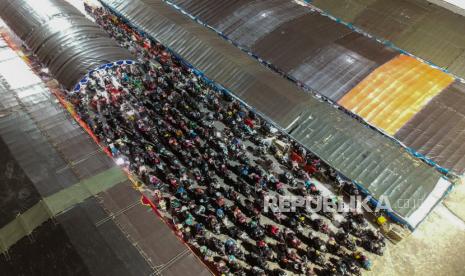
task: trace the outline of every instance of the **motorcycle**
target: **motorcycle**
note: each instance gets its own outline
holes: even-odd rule
[[[313,248],[310,248],[307,252],[307,256],[309,260],[310,260],[316,264],[320,266],[321,266],[325,265],[326,261],[323,254],[322,254],[318,251]]]

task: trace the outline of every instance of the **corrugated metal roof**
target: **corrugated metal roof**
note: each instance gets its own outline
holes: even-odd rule
[[[382,195],[387,196],[392,204],[399,204],[402,200],[422,202],[435,187],[438,180],[438,173],[410,155],[394,143],[387,143],[385,138],[368,128],[355,128],[347,122],[345,114],[341,114],[337,109],[328,109],[324,103],[315,103],[310,106],[307,113],[303,114],[298,126],[291,134],[294,138],[309,148],[336,168],[342,169],[345,175],[359,183],[377,199]],[[394,210],[404,217],[411,215],[418,206],[406,208],[399,206],[393,206]]]
[[[128,51],[120,47],[109,38],[107,34],[75,8],[64,0],[45,0],[41,1],[31,0],[2,0],[0,4],[0,16],[8,25],[28,46],[50,70],[63,86],[70,90],[88,72],[104,64],[120,60],[129,60],[133,58]]]
[[[226,16],[216,24],[215,28],[226,35],[238,44],[245,47],[251,47],[259,40],[275,30],[275,29],[284,24],[309,13],[307,9],[288,1],[274,0],[265,1],[255,0],[237,8],[236,10],[229,14],[223,13]]]
[[[330,20],[324,20],[321,15],[314,13],[307,13],[306,15],[282,25],[275,29],[272,35],[268,35],[264,37],[255,44],[251,50],[255,52],[260,52],[261,57],[273,64],[279,64],[282,71],[287,72],[294,70],[308,58],[314,57],[317,51],[332,44],[333,42],[349,35],[351,31],[340,24]]]
[[[465,111],[465,84],[458,82],[451,85],[443,92],[432,100],[403,127],[399,131],[395,136],[408,146],[416,149],[422,154],[432,156],[441,165],[452,169],[457,172],[463,172],[465,169]]]
[[[454,60],[448,68],[449,71],[457,75],[458,76],[465,76],[465,52],[462,52],[462,54],[454,59]]]
[[[352,22],[359,14],[365,10],[367,6],[376,1],[377,0],[315,0],[309,1],[303,0],[306,2],[311,2],[311,4],[323,10],[331,13],[332,15],[342,19],[343,20],[348,22]]]
[[[356,0],[316,0],[311,1],[311,5],[318,7],[326,12],[358,27],[380,38],[392,41],[397,46],[410,53],[444,68],[460,77],[465,78],[465,60],[464,56],[465,50],[465,18],[451,11],[428,2],[417,0],[394,0],[390,1],[380,0],[370,0],[366,1]]]

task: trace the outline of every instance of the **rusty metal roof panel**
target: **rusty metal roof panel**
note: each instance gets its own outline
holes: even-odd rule
[[[345,115],[340,113],[335,109],[329,110],[325,108],[323,103],[310,105],[308,113],[303,114],[298,126],[291,134],[296,139],[311,149],[318,155],[322,157],[330,164],[338,168],[344,168],[344,174],[359,183],[376,198],[386,195],[392,204],[396,204],[405,199],[423,201],[435,188],[439,180],[438,173],[410,155],[401,148],[394,144],[386,143],[379,135],[367,128],[354,128],[343,119]],[[397,206],[393,209],[406,219],[416,211],[418,206],[409,208],[404,208]],[[319,114],[326,114],[320,117]]]
[[[311,1],[306,1],[319,8],[326,12],[327,12],[347,22],[351,22],[361,13],[365,10],[367,6],[376,1],[377,0],[315,0]]]
[[[430,6],[424,1],[419,2],[415,1],[396,0],[386,1],[378,0],[366,7],[353,21],[354,25],[361,28],[371,34],[390,40],[394,39],[407,30],[417,22],[429,14],[430,10]]]
[[[255,43],[250,50],[254,52],[259,53],[261,58],[271,63],[279,66],[282,71],[287,72],[293,70],[301,64],[305,59],[317,56],[319,50],[332,44],[336,41],[352,33],[352,31],[344,26],[326,18],[318,13],[307,13],[305,15],[281,25],[272,32]]]

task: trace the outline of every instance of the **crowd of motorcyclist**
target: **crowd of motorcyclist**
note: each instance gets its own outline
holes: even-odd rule
[[[291,273],[309,275],[359,275],[361,268],[370,269],[371,263],[366,252],[382,255],[385,241],[382,235],[368,224],[363,214],[354,210],[310,213],[304,207],[288,213],[264,211],[263,207],[266,196],[280,194],[294,194],[314,197],[323,196],[327,200],[338,200],[322,194],[318,179],[348,193],[359,193],[351,182],[338,182],[334,170],[230,95],[217,90],[198,77],[160,44],[142,36],[105,9],[87,7],[99,24],[124,47],[128,48],[139,60],[138,64],[116,66],[94,71],[80,90],[68,95],[80,117],[87,123],[102,143],[107,146],[118,164],[128,169],[154,191],[156,204],[160,211],[171,220],[186,242],[198,250],[198,254],[220,275],[285,275]]]

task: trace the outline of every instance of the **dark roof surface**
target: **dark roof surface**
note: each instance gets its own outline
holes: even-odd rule
[[[449,10],[426,1],[416,0],[393,0],[389,1],[381,0],[313,0],[311,4],[366,31],[378,37],[391,41],[397,46],[419,57],[432,62],[441,67],[447,68],[451,72],[465,79],[465,18]]]

